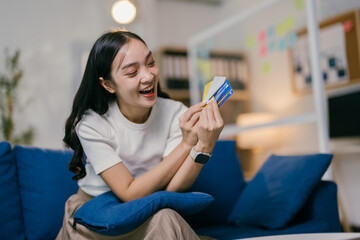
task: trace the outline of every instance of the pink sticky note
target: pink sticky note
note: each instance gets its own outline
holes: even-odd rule
[[[265,37],[266,35],[264,30],[262,30],[261,32],[260,30],[259,37],[259,42],[261,42],[261,43],[265,41]]]
[[[260,49],[259,53],[261,57],[264,57],[265,56],[267,52],[267,48],[266,45],[262,45],[260,48]]]

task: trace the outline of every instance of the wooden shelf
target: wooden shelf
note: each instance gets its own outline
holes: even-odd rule
[[[185,90],[165,90],[165,92],[169,94],[172,99],[181,100],[190,100],[190,94],[189,90]],[[249,98],[249,92],[244,90],[234,90],[234,94],[230,97],[228,101],[247,101]]]
[[[230,101],[237,100],[239,100],[248,101],[250,97],[249,91],[243,90],[234,90],[234,94],[229,98]]]
[[[189,90],[183,89],[185,90],[165,90],[165,92],[169,94],[172,99],[179,100],[189,100],[190,98],[190,94]]]
[[[241,53],[216,50],[212,50],[209,54],[208,58],[204,58],[204,61],[210,61],[205,64],[210,64],[211,74],[207,77],[216,76],[226,76],[234,90],[234,94],[229,99],[220,109],[220,111],[226,124],[234,123],[238,114],[249,111],[250,105],[249,76],[250,76],[245,54]],[[160,67],[160,77],[163,90],[170,95],[171,99],[180,101],[190,108],[190,97],[188,69],[187,48],[166,47],[157,52],[157,56]],[[205,81],[209,81],[212,79],[208,79]]]

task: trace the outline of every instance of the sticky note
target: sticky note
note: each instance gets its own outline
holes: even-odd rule
[[[274,35],[275,29],[274,31],[275,27],[272,25],[268,27],[267,30],[267,38],[272,38]]]
[[[252,36],[248,36],[246,43],[246,46],[250,49],[254,47],[256,43],[255,36],[251,35]]]
[[[268,46],[264,45],[260,47],[259,54],[262,58],[263,57],[267,54],[267,47]]]
[[[302,0],[294,0],[295,2],[295,6],[296,10],[303,10],[304,8],[304,1]]]
[[[202,73],[205,78],[205,79],[210,80],[212,75],[211,75],[212,73],[211,68],[211,64],[209,59],[202,59],[198,58],[197,61],[198,68],[201,73]]]
[[[264,74],[266,74],[270,73],[271,69],[271,63],[268,61],[267,61],[263,63],[261,68],[261,72]]]
[[[275,49],[275,42],[273,41],[271,41],[268,45],[267,49],[269,53],[273,52]]]
[[[286,43],[284,39],[283,38],[279,40],[279,49],[280,51],[284,51],[286,48],[286,44],[284,43]]]
[[[291,31],[293,30],[295,26],[294,22],[294,18],[291,16],[290,16],[286,18],[285,21],[285,26],[287,31]]]
[[[259,38],[258,36],[259,42],[264,42],[265,40],[265,35],[266,37],[265,30],[264,32],[263,30],[259,32]]]
[[[291,47],[295,46],[297,40],[297,36],[295,32],[291,32],[288,36],[288,46]]]
[[[277,24],[276,31],[276,36],[283,36],[285,32],[285,24],[282,22],[281,22]]]

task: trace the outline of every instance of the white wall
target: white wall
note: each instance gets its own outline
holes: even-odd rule
[[[31,125],[36,128],[36,137],[33,144],[37,146],[57,148],[62,146],[63,129],[65,120],[69,112],[76,82],[74,78],[80,66],[74,54],[77,46],[85,49],[89,48],[91,43],[104,31],[114,26],[109,17],[104,17],[106,10],[109,6],[110,1],[103,1],[102,7],[97,0],[69,1],[53,1],[35,0],[33,1],[1,1],[0,6],[0,27],[1,31],[0,46],[0,66],[3,67],[4,56],[3,49],[8,48],[12,52],[16,49],[21,50],[20,62],[24,70],[24,76],[20,85],[19,99],[26,107],[22,113],[16,117],[16,131]],[[26,104],[27,100],[31,99],[30,103]]]
[[[4,49],[8,47],[11,53],[17,49],[21,51],[20,62],[24,70],[24,76],[19,88],[19,100],[26,108],[16,116],[16,131],[21,131],[30,125],[36,128],[36,134],[33,145],[41,147],[54,148],[59,148],[63,147],[64,124],[70,110],[74,94],[80,82],[81,72],[81,55],[90,50],[93,42],[104,32],[112,29],[121,27],[112,20],[110,13],[111,7],[115,0],[79,0],[75,1],[67,0],[56,1],[38,0],[31,1],[0,1],[0,27],[1,31],[0,46],[0,71],[4,71]],[[138,7],[138,17],[126,28],[137,33],[145,39],[152,50],[166,46],[185,46],[188,37],[209,25],[214,23],[218,9],[216,6],[196,3],[170,2],[159,0],[139,0],[135,2]]]

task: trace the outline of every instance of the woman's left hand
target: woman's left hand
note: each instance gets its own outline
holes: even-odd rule
[[[197,124],[199,120],[201,111],[205,103],[201,102],[192,106],[185,112],[180,116],[179,120],[179,124],[182,132],[183,138],[183,142],[192,147],[193,146],[197,143],[198,139],[197,130]]]

